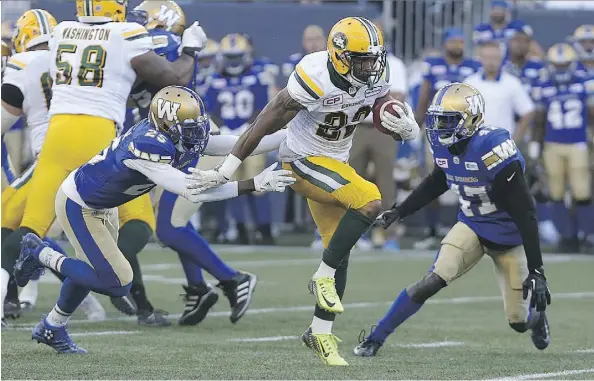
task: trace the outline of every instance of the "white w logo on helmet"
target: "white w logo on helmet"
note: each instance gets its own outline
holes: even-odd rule
[[[158,14],[156,18],[160,21],[164,23],[169,28],[171,28],[175,23],[179,21],[180,17],[181,17],[179,13],[174,10],[167,7],[167,5],[163,4]]]
[[[469,104],[469,108],[468,109],[470,114],[475,115],[484,111],[484,101],[483,97],[479,94],[474,94],[476,95],[469,96],[465,98],[468,104]]]
[[[174,122],[178,121],[177,114],[181,106],[181,103],[174,102],[165,99],[159,98],[157,101],[157,115],[159,119],[166,119],[167,121]]]

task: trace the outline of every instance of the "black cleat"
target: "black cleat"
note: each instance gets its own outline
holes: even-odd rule
[[[218,295],[210,285],[206,284],[200,284],[196,285],[182,286],[186,293],[181,295],[185,302],[185,308],[178,322],[179,325],[195,325],[201,322],[206,316],[211,307],[218,301]]]
[[[171,322],[165,317],[169,314],[165,311],[156,309],[151,311],[147,310],[139,310],[137,314],[137,320],[139,325],[143,325],[155,327],[163,327],[170,326]]]
[[[5,318],[15,319],[19,318],[22,314],[22,312],[21,303],[17,301],[12,301],[6,300],[3,307],[4,315]]]
[[[135,316],[138,312],[137,306],[134,300],[130,294],[122,297],[110,297],[110,301],[115,308],[122,313],[131,316]]]
[[[252,298],[257,282],[257,278],[255,275],[245,272],[240,272],[230,280],[222,281],[217,285],[229,300],[232,309],[230,317],[231,322],[235,323],[244,315],[248,308]]]
[[[369,337],[365,337],[365,330],[361,330],[359,337],[359,344],[353,349],[353,353],[355,356],[366,357],[374,357],[382,346],[384,343],[370,339],[371,333]],[[371,331],[373,333],[373,326]]]
[[[535,325],[532,329],[531,338],[533,343],[537,349],[542,350],[546,349],[550,343],[550,331],[545,311],[541,312],[540,311],[540,315]]]

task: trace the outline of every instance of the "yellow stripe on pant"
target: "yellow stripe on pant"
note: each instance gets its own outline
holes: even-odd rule
[[[39,155],[36,169],[30,182],[31,191],[27,200],[21,225],[31,229],[40,236],[44,236],[55,218],[54,202],[58,189],[69,173],[86,162],[106,147],[116,135],[115,125],[113,121],[99,117],[84,115],[61,114],[52,116],[50,120],[48,131],[41,151]]]

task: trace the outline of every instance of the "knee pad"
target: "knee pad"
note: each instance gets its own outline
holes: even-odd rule
[[[441,278],[441,277],[434,273],[429,273],[420,280],[406,289],[410,297],[410,299],[416,303],[423,303],[429,298],[436,294],[438,291],[447,286],[446,281]]]
[[[527,322],[517,322],[515,323],[509,322],[509,326],[514,330],[517,332],[522,333],[526,332],[528,330],[528,326]]]
[[[124,255],[125,256],[135,255],[141,251],[145,247],[153,232],[150,226],[146,222],[139,220],[131,220],[121,227],[119,231],[118,246]]]

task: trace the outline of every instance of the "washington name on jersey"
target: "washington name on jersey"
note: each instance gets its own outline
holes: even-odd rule
[[[40,152],[47,130],[49,122],[48,113],[52,97],[52,80],[49,73],[50,58],[50,52],[46,50],[36,50],[17,54],[13,56],[8,60],[3,80],[3,83],[13,85],[19,89],[23,95],[23,100],[22,109],[25,116],[28,136],[33,156],[35,156]]]
[[[62,187],[67,196],[82,206],[94,209],[105,209],[117,207],[148,192],[157,185],[143,174],[127,166],[128,161],[141,160],[159,163],[169,164],[178,169],[182,169],[192,163],[195,157],[178,153],[171,139],[158,131],[145,119],[137,124],[126,133],[114,139],[111,144],[87,163],[71,173],[65,181]]]
[[[385,96],[390,90],[389,77],[389,69],[387,65],[380,80],[371,87],[367,86],[356,87],[351,85],[335,71],[328,59],[328,53],[325,51],[307,54],[297,65],[288,82],[287,89],[291,97],[306,108],[299,111],[295,117],[288,125],[287,137],[280,147],[280,156],[283,161],[291,161],[310,156],[320,156],[329,157],[344,162],[348,160],[355,127],[371,113],[373,105],[376,99]]]
[[[129,62],[136,56],[149,52],[152,48],[152,40],[144,27],[136,23],[121,22],[111,22],[99,24],[89,24],[72,21],[66,21],[59,24],[54,30],[50,44],[50,73],[54,82],[52,103],[50,109],[50,115],[61,114],[82,114],[96,116],[112,120],[120,126],[124,123],[127,99],[137,75]]]
[[[458,216],[458,220],[466,224],[480,237],[498,244],[514,246],[523,244],[517,227],[507,212],[498,209],[490,196],[492,185],[496,175],[510,163],[518,160],[524,169],[524,159],[507,130],[488,126],[483,126],[471,137],[464,153],[458,156],[452,155],[446,146],[438,145],[432,145],[435,165],[443,170],[446,175],[447,184],[450,189],[459,196],[460,209]]]

